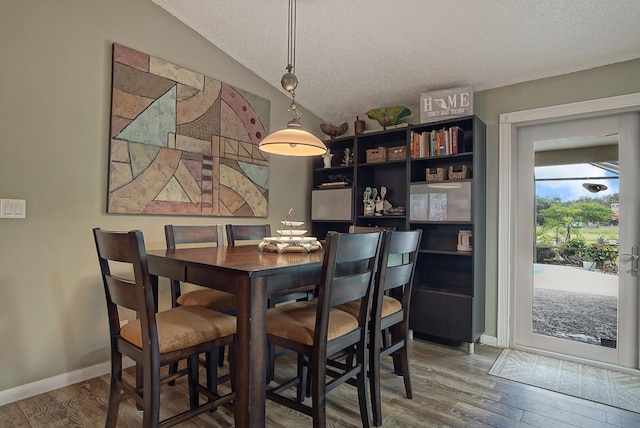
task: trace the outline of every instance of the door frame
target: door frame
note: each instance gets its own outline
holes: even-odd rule
[[[625,95],[508,113],[500,114],[499,136],[498,233],[498,258],[497,277],[498,285],[497,330],[497,346],[503,348],[512,346],[514,337],[512,306],[514,297],[516,254],[515,250],[516,224],[516,178],[518,173],[515,161],[518,127],[542,123],[634,111],[640,111],[640,92]]]

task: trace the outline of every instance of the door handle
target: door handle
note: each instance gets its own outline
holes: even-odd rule
[[[631,249],[631,254],[624,253],[618,254],[619,258],[621,256],[626,256],[630,257],[632,261],[631,274],[632,276],[637,277],[639,276],[639,272],[638,263],[640,256],[638,253],[638,247],[634,245]]]
[[[638,260],[640,257],[640,256],[635,254],[622,253],[618,255],[621,256],[628,256],[632,258],[632,260]]]

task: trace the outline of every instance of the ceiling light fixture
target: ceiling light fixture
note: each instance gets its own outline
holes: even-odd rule
[[[608,188],[607,186],[603,184],[593,183],[584,183],[582,186],[587,190],[592,193],[597,193],[601,191],[607,190]]]
[[[259,142],[259,149],[265,152],[275,154],[293,156],[312,156],[321,155],[325,153],[327,149],[324,143],[319,139],[313,135],[301,129],[300,118],[302,115],[297,108],[295,101],[295,90],[298,84],[298,80],[295,74],[296,17],[296,0],[289,0],[288,33],[288,58],[287,73],[284,74],[281,80],[282,87],[291,94],[292,101],[288,110],[294,115],[293,119],[289,121],[286,128],[272,133]]]

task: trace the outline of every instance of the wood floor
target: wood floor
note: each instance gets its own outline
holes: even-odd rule
[[[500,349],[476,344],[474,356],[465,354],[466,346],[453,347],[417,340],[411,341],[413,400],[405,399],[402,380],[391,373],[390,358],[384,360],[382,384],[384,427],[584,427],[640,427],[640,414],[635,413],[560,394],[491,376],[487,373],[500,353]],[[99,427],[104,425],[108,388],[108,377],[106,375],[0,407],[0,427]],[[328,402],[328,427],[360,427],[355,389],[346,383],[331,392]],[[277,428],[297,428],[311,425],[311,420],[306,416],[268,401],[267,406],[267,426]],[[220,409],[214,413],[206,414],[179,425],[181,427],[229,427],[233,425],[233,415],[226,409]],[[163,386],[163,412],[173,412],[187,404],[186,380],[182,379],[175,387]],[[120,404],[119,427],[136,427],[141,425],[141,414],[137,413],[131,399]],[[278,376],[283,375],[294,361],[293,354],[278,361]]]

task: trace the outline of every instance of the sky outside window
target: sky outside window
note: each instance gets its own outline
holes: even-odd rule
[[[560,197],[563,202],[575,200],[581,197],[586,197],[597,198],[618,193],[619,191],[618,179],[616,174],[590,164],[575,164],[571,165],[544,166],[535,168],[536,188],[536,197],[547,198]],[[606,190],[595,193],[590,192],[582,186],[585,183],[594,183],[603,184],[608,187]],[[549,179],[552,178],[565,178],[568,180],[546,181],[538,181],[542,179]],[[601,177],[611,177],[609,178],[599,178]]]

